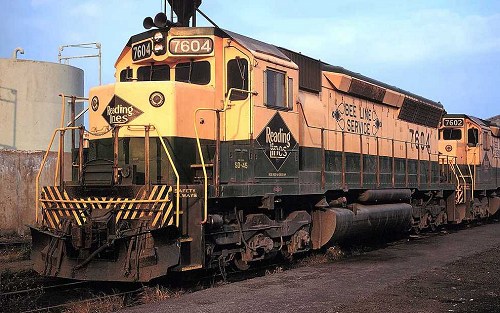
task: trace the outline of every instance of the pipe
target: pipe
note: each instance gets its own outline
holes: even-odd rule
[[[12,54],[12,58],[13,60],[17,60],[18,53],[23,54],[25,53],[24,49],[20,47],[16,47],[18,48],[15,48]]]

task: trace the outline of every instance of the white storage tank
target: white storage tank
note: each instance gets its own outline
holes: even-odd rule
[[[84,75],[83,70],[72,66],[56,63],[25,60],[12,58],[10,59],[0,59],[0,149],[25,150],[46,150],[48,144],[53,131],[60,126],[61,99],[58,95],[62,93],[68,95],[83,96],[84,88]],[[70,108],[66,104],[66,124],[70,119]],[[81,103],[76,110],[77,115],[81,110]],[[57,148],[57,143],[51,148],[54,152]],[[65,145],[69,151],[69,140]]]

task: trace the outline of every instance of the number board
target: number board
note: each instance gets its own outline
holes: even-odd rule
[[[443,126],[448,127],[459,127],[464,126],[464,119],[458,118],[444,118],[443,121]]]
[[[153,41],[150,40],[142,42],[132,45],[132,58],[133,62],[145,59],[150,58],[152,54],[152,42]]]
[[[192,38],[194,37],[186,38],[174,38],[169,41],[169,52],[173,55],[207,55],[213,53],[214,44],[211,38],[204,37]]]

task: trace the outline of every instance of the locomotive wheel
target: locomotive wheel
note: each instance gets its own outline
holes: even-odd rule
[[[241,259],[241,255],[236,257],[235,257],[233,262],[236,268],[241,271],[245,271],[249,269],[250,267],[249,263]]]

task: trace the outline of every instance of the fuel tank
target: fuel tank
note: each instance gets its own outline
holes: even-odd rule
[[[413,209],[411,205],[406,203],[399,203],[372,205],[364,205],[356,203],[346,208],[331,208],[324,210],[318,210],[313,213],[313,220],[312,239],[314,248],[319,248],[327,244],[332,244],[365,238],[372,235],[377,235],[394,232],[402,232],[410,227]]]
[[[359,196],[358,201],[362,203],[394,203],[409,202],[411,198],[411,189],[382,189],[380,190],[366,190]]]

